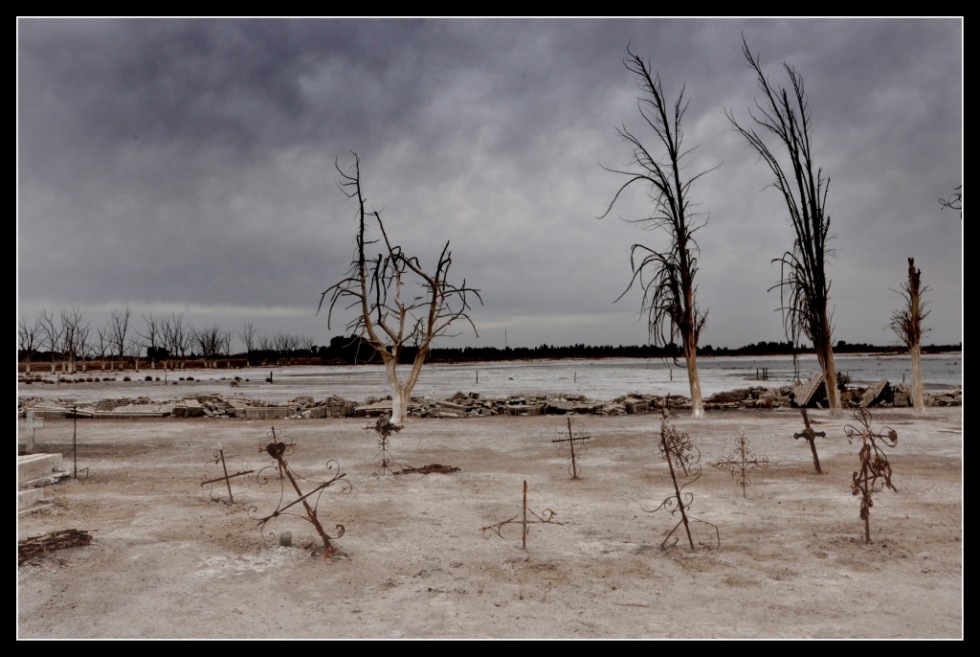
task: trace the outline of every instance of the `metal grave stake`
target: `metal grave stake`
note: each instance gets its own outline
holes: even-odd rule
[[[743,497],[747,497],[745,488],[751,484],[746,472],[756,468],[768,468],[768,458],[764,456],[760,458],[748,450],[748,442],[744,434],[744,430],[740,429],[738,437],[735,442],[736,446],[733,455],[720,459],[712,465],[717,468],[728,470],[735,481],[736,485],[741,487]]]
[[[222,468],[223,475],[219,477],[209,479],[205,479],[208,475],[202,477],[201,487],[206,488],[214,500],[212,484],[220,481],[224,481],[227,488],[229,503],[234,504],[232,489],[230,480],[237,477],[247,475],[255,472],[251,468],[237,472],[233,474],[228,473],[226,461],[226,454],[220,442],[218,448],[210,462],[214,464],[220,463]]]
[[[491,532],[502,538],[502,529],[504,525],[511,524],[520,524],[522,527],[522,549],[526,549],[526,541],[528,534],[530,524],[550,524],[563,525],[563,523],[553,519],[558,514],[550,509],[543,509],[541,516],[527,508],[527,483],[525,479],[523,483],[523,493],[522,514],[489,526],[481,528],[484,538],[491,538]],[[528,513],[536,519],[528,520]]]
[[[563,437],[560,431],[556,430],[556,433],[559,437],[552,439],[552,443],[560,446],[566,442],[569,446],[571,457],[571,467],[570,471],[573,479],[578,479],[580,470],[577,464],[575,446],[577,442],[583,443],[591,439],[591,436],[579,430],[577,433],[573,433],[571,418],[567,418],[567,431],[568,437]]]
[[[814,465],[817,473],[822,475],[822,471],[814,441],[816,437],[825,437],[827,433],[815,431],[812,427],[805,408],[801,410],[805,426],[805,430],[794,434],[794,439],[804,438],[809,444],[812,453]]]

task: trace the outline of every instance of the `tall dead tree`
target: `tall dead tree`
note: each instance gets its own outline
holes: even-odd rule
[[[356,246],[347,276],[321,293],[317,314],[329,296],[328,327],[337,302],[349,302],[348,308],[354,309],[356,317],[346,324],[346,329],[361,336],[380,356],[385,366],[387,379],[392,390],[392,413],[389,424],[402,427],[408,401],[428,355],[431,343],[437,337],[446,335],[453,324],[464,321],[477,333],[469,314],[471,298],[482,301],[478,290],[467,286],[465,279],[457,285],[448,281],[452,258],[447,241],[433,270],[425,271],[417,257],[407,255],[401,246],[392,243],[382,223],[380,212],[367,210],[361,183],[358,155],[352,151],[354,163],[350,171],[343,170],[337,161],[335,166],[340,176],[338,184],[343,192],[357,203],[357,223]],[[415,349],[407,376],[400,377],[398,364],[406,347]],[[368,222],[375,224],[380,235],[378,239],[368,240]],[[376,243],[382,252],[370,259],[365,250]]]
[[[905,302],[904,306],[892,314],[890,326],[900,340],[909,350],[912,363],[913,408],[920,410],[924,408],[921,368],[921,342],[922,334],[929,330],[923,327],[922,322],[930,311],[923,311],[924,305],[921,301],[921,295],[928,290],[928,286],[921,287],[921,271],[916,269],[913,258],[908,257],[908,280],[903,284],[900,292]]]
[[[643,187],[653,203],[652,214],[631,221],[642,224],[644,228],[661,230],[667,237],[666,246],[654,248],[641,244],[633,244],[630,251],[632,277],[620,300],[635,284],[642,289],[641,311],[647,314],[650,339],[662,347],[678,338],[682,344],[688,375],[693,417],[703,417],[702,398],[696,361],[699,336],[708,314],[697,309],[695,278],[699,248],[693,234],[708,222],[693,211],[690,196],[691,184],[710,170],[686,178],[682,172],[684,158],[691,152],[683,150],[682,120],[688,105],[682,89],[672,106],[665,97],[659,75],[653,76],[648,63],[627,48],[626,68],[636,76],[641,95],[638,99],[639,112],[652,136],[645,145],[641,138],[622,126],[616,133],[632,147],[633,157],[628,170],[605,169],[626,177],[602,217],[607,217],[625,190],[636,185]]]
[[[740,125],[732,113],[728,112],[730,122],[769,168],[775,179],[773,185],[783,197],[795,235],[792,249],[772,261],[781,265],[780,281],[769,290],[780,289],[780,304],[787,336],[795,345],[801,334],[811,340],[823,374],[829,406],[833,415],[839,415],[841,410],[832,345],[832,326],[829,305],[830,282],[825,273],[830,218],[825,212],[829,181],[815,164],[811,136],[810,112],[802,78],[790,65],[784,64],[791,88],[772,85],[763,73],[759,57],[753,55],[744,39],[742,53],[756,76],[762,99],[756,99],[756,111],[748,110],[753,127]],[[778,147],[772,150],[765,139],[770,135],[775,135]]]

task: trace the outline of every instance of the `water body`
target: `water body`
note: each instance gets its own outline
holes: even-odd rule
[[[512,361],[490,363],[432,364],[425,366],[413,395],[444,399],[458,392],[495,396],[564,393],[580,395],[593,399],[612,399],[631,392],[656,395],[672,394],[689,395],[689,388],[685,364],[657,359],[604,359],[590,360]],[[775,387],[795,383],[792,357],[773,356],[769,357],[701,357],[698,362],[703,396],[749,386]],[[286,368],[276,371],[275,379],[285,384],[305,385],[353,399],[388,394],[382,366]],[[838,370],[850,376],[853,386],[866,386],[883,378],[895,384],[911,379],[911,362],[907,356],[875,355],[840,355],[835,358]],[[945,389],[962,384],[962,357],[958,353],[923,356],[923,378],[926,389]],[[814,355],[799,358],[800,376],[805,380],[820,370]],[[763,367],[769,378],[761,381]]]
[[[116,381],[108,383],[49,386],[39,384],[18,386],[19,397],[37,396],[86,403],[109,397],[145,397],[161,401],[204,394],[286,403],[302,395],[319,400],[336,395],[359,403],[391,394],[381,365],[353,366],[305,366],[202,370],[115,372]],[[457,392],[476,393],[484,397],[559,394],[577,395],[596,400],[611,400],[631,392],[643,395],[690,395],[684,362],[675,363],[658,359],[606,359],[598,360],[561,360],[425,365],[412,395],[445,400]],[[783,356],[764,357],[701,357],[698,362],[703,396],[750,386],[776,387],[795,383],[792,358]],[[852,385],[864,387],[883,378],[895,384],[911,379],[911,364],[908,356],[840,355],[835,358],[838,370],[850,376]],[[962,355],[958,353],[923,356],[924,387],[930,391],[962,385]],[[799,358],[800,376],[804,381],[819,371],[814,355]],[[768,380],[756,379],[766,367]],[[144,377],[151,374],[156,380],[145,382]],[[131,376],[131,382],[122,381],[123,376]],[[271,373],[273,383],[266,382]]]

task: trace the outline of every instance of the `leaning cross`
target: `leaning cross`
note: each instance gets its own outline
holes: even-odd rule
[[[30,432],[30,439],[26,443],[25,448],[27,452],[33,452],[35,447],[35,435],[36,429],[45,427],[43,419],[37,418],[34,412],[27,412],[24,428]]]
[[[809,443],[811,450],[816,471],[818,474],[822,474],[822,472],[815,445],[814,441],[815,437],[826,437],[825,432],[817,432],[812,428],[807,414],[806,409],[801,409],[802,414],[805,425],[805,430],[799,433],[794,433],[794,439],[803,438]]]
[[[219,446],[218,450],[213,458],[213,463],[220,463],[223,471],[223,476],[203,481],[200,486],[205,487],[213,483],[224,481],[226,485],[230,504],[234,504],[233,496],[230,481],[233,478],[246,475],[252,473],[252,469],[242,471],[232,474],[228,473],[223,447]]]

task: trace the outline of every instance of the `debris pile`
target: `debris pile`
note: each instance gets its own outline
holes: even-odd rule
[[[300,396],[283,405],[238,397],[226,399],[215,395],[197,395],[169,401],[153,401],[146,397],[134,399],[106,399],[83,405],[67,400],[51,401],[37,397],[19,400],[19,416],[24,417],[28,409],[41,419],[73,417],[108,419],[136,419],[154,417],[206,417],[268,420],[277,419],[309,419],[359,417],[378,417],[392,414],[391,397],[359,403],[334,395],[318,401],[310,396]],[[552,395],[514,395],[498,398],[483,397],[478,393],[457,392],[451,398],[442,400],[414,397],[408,402],[407,415],[415,417],[438,418],[459,418],[501,416],[521,417],[577,414],[605,416],[658,413],[664,404],[663,397],[633,392],[610,401],[588,399],[581,395],[559,393]],[[797,386],[767,387],[749,387],[715,394],[703,400],[705,410],[769,409],[774,408],[819,408],[827,406],[822,377],[818,375]],[[865,388],[849,388],[841,394],[845,406],[863,408],[875,406],[905,407],[911,404],[909,390],[905,384],[892,386],[886,379]],[[936,406],[962,405],[962,390],[959,386],[926,395],[926,404]],[[690,398],[672,394],[667,402],[671,410],[682,412],[691,408]]]

